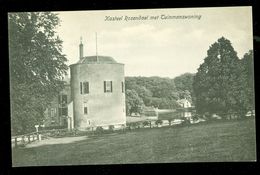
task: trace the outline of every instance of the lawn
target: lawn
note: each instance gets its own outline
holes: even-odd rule
[[[36,166],[59,165],[75,165],[98,164],[118,164],[141,163],[158,163],[181,162],[203,162],[236,161],[256,161],[255,124],[254,119],[243,119],[245,120],[222,121],[185,126],[145,129],[141,129],[124,133],[99,136],[94,138],[89,138],[69,143],[44,145],[28,148],[17,148],[13,149],[13,166]]]

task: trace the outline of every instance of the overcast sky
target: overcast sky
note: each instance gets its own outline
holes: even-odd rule
[[[205,57],[210,45],[217,41],[217,39],[223,36],[230,40],[240,59],[248,50],[253,48],[252,21],[251,7],[233,7],[225,8],[195,8],[139,10],[87,11],[58,12],[61,22],[60,26],[57,29],[58,34],[63,41],[63,51],[67,56],[69,65],[79,61],[79,48],[80,38],[82,35],[84,47],[84,56],[96,55],[96,49],[95,32],[97,32],[98,54],[112,57],[118,62],[125,64],[125,76],[159,76],[172,78],[186,72],[195,73]],[[179,19],[161,19],[161,15],[169,16],[188,15],[192,15],[201,16],[201,18]],[[124,21],[125,16],[131,17],[148,16],[148,20],[134,20]],[[118,21],[106,21],[106,16],[117,17],[123,16],[122,20]],[[159,16],[158,20],[149,20],[151,16]]]

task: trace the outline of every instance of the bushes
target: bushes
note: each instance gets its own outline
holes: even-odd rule
[[[139,130],[140,126],[140,123],[138,122],[132,122],[134,123],[129,123],[128,122],[127,127],[129,130],[133,129],[137,129],[138,128]]]
[[[103,127],[99,126],[98,126],[95,131],[96,134],[100,134],[104,133],[104,131]]]
[[[144,121],[143,124],[143,126],[149,126],[151,124],[147,121]]]
[[[109,131],[112,132],[114,131],[114,125],[109,125]]]
[[[156,123],[157,127],[163,123],[162,120],[158,119],[157,121],[156,119],[155,125]]]

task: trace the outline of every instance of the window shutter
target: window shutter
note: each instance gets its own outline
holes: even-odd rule
[[[80,94],[82,94],[82,82],[80,82]]]
[[[106,81],[104,81],[104,92],[106,92]]]
[[[87,86],[87,93],[89,93],[89,82],[86,82]]]
[[[85,94],[86,92],[86,83],[84,82],[82,82],[82,94]]]
[[[84,114],[88,114],[88,108],[86,107],[84,107]]]
[[[111,89],[111,93],[113,89],[112,86],[112,81],[110,81]]]
[[[83,82],[83,94],[85,94],[89,93],[89,82]]]

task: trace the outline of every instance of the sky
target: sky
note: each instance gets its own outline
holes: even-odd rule
[[[207,55],[207,51],[211,45],[223,36],[231,41],[232,45],[237,52],[239,58],[242,58],[244,54],[253,48],[252,19],[252,7],[219,7],[217,8],[188,8],[166,9],[125,10],[75,11],[57,12],[61,21],[60,25],[56,30],[58,35],[63,41],[63,52],[68,58],[68,65],[76,63],[79,59],[79,49],[80,37],[82,37],[82,41],[84,45],[84,56],[99,55],[111,56],[118,62],[125,64],[125,76],[157,76],[173,78],[187,72],[195,73]],[[180,18],[176,19],[176,16],[181,16],[192,17],[183,19]],[[113,20],[113,18],[121,19],[122,20]],[[171,18],[164,18],[171,15]]]

